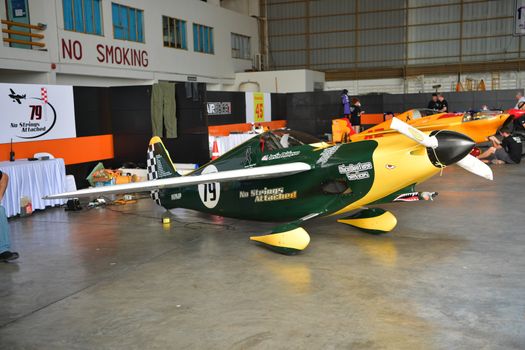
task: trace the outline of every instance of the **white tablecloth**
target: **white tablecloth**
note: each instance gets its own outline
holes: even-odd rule
[[[219,136],[215,137],[211,136],[209,137],[210,147],[210,152],[212,149],[214,140],[216,140],[218,147],[219,155],[222,155],[237,146],[258,135],[259,134],[231,134],[228,136]]]
[[[8,217],[14,216],[20,214],[20,200],[22,196],[30,197],[33,209],[43,209],[47,206],[60,205],[65,203],[65,200],[43,200],[42,196],[64,192],[66,191],[65,171],[65,167],[63,159],[51,159],[49,160],[39,160],[35,161],[21,160],[0,162],[0,170],[9,176],[9,182],[2,204],[5,208]]]

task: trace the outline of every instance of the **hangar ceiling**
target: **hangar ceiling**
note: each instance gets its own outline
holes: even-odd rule
[[[381,76],[402,76],[432,72],[434,66],[441,66],[444,73],[491,70],[487,62],[497,62],[495,70],[508,68],[507,64],[518,67],[523,66],[523,38],[514,35],[514,1],[484,0],[390,0],[386,1],[350,0],[267,0],[261,2],[261,9],[268,22],[268,64],[271,69],[292,69],[307,68],[328,72],[327,79],[334,79],[343,75],[361,79],[370,75]]]

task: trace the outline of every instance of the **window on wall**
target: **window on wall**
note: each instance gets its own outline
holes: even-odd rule
[[[173,18],[165,16],[162,16],[163,30],[163,42],[165,47],[170,47],[174,48],[187,49],[186,34],[186,21]]]
[[[251,59],[251,50],[250,37],[238,34],[232,33],[231,35],[232,57],[234,58],[247,59]]]
[[[140,42],[144,42],[144,33],[143,10],[138,9],[114,3],[112,3],[112,14],[114,34],[114,38],[117,39]]]
[[[102,26],[102,21],[101,0],[63,0],[64,28],[66,30],[99,35],[103,35]]]
[[[194,51],[199,52],[212,54],[214,53],[213,34],[213,28],[206,26],[198,24],[193,24],[193,33],[194,47]]]

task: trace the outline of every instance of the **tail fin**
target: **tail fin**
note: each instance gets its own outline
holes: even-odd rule
[[[175,177],[179,176],[181,175],[177,172],[168,152],[165,147],[160,137],[154,136],[150,141],[147,154],[147,161],[148,181],[152,180]]]
[[[160,138],[155,135],[150,141],[147,153],[147,180],[149,181],[153,180],[180,176],[172,162],[170,156]],[[162,206],[158,189],[151,191],[151,197],[158,205]]]

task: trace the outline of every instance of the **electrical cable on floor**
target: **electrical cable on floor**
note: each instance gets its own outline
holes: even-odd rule
[[[99,198],[104,198],[106,204],[101,204],[96,206],[92,206],[87,208],[89,210],[102,207],[111,211],[125,215],[129,215],[142,218],[150,219],[154,219],[158,220],[162,218],[162,217],[140,214],[135,212],[131,212],[123,211],[111,208],[111,206],[120,206],[128,204],[136,204],[139,200],[148,199],[150,198],[149,195],[143,195],[141,196],[134,196],[132,200],[127,201],[123,199],[113,200],[107,197],[103,196]],[[194,230],[201,229],[206,226],[216,227],[220,227],[226,230],[235,230],[235,227],[233,225],[212,223],[210,222],[199,221],[193,222],[184,222],[175,218],[171,214],[170,216],[171,220],[175,222],[185,228]],[[197,225],[197,227],[192,227],[192,225]]]

